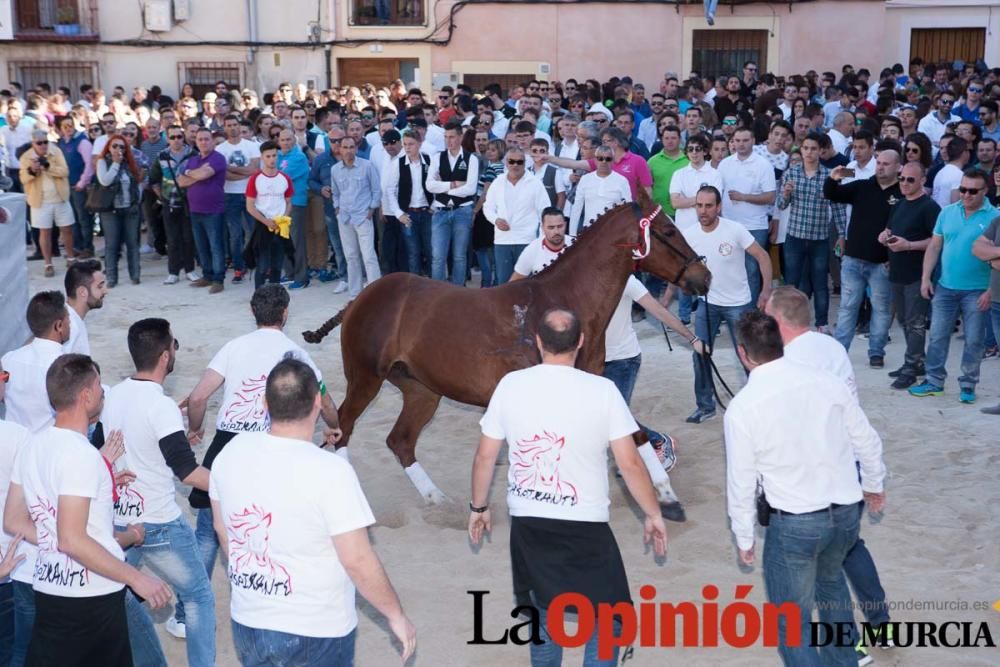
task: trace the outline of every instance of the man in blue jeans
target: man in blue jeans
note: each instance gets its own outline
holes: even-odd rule
[[[334,293],[342,293],[348,289],[345,279],[347,275],[346,260],[339,232],[339,226],[333,205],[330,181],[331,168],[338,160],[340,141],[346,134],[340,125],[333,125],[326,135],[331,149],[320,152],[314,160],[309,172],[308,183],[309,190],[323,198],[323,209],[327,232],[328,241],[332,249],[336,265],[334,270],[324,269],[319,272],[318,278],[321,282],[338,281],[334,288]]]
[[[995,217],[981,237],[974,242],[973,253],[976,257],[988,263],[991,268],[990,288],[991,302],[989,314],[994,332],[1000,332],[1000,223]],[[1000,403],[996,406],[983,408],[981,412],[992,415],[1000,415]]]
[[[121,526],[142,522],[145,533],[143,544],[128,550],[127,561],[137,568],[145,562],[187,601],[187,656],[189,665],[210,667],[215,664],[215,602],[210,580],[199,553],[194,531],[183,516],[176,499],[175,478],[192,487],[208,490],[209,470],[198,465],[185,432],[182,415],[175,401],[164,394],[163,383],[174,368],[178,346],[168,321],[159,317],[136,321],[128,330],[128,348],[136,369],[134,375],[115,386],[108,393],[101,420],[109,433],[120,431],[127,451],[115,464],[118,470],[129,470],[135,474],[135,481],[120,490],[115,506],[115,524]]]
[[[978,383],[983,353],[985,332],[984,313],[991,308],[991,266],[973,254],[973,246],[997,216],[997,209],[984,198],[991,179],[985,172],[972,167],[964,172],[959,187],[960,201],[943,208],[939,216],[924,257],[920,294],[932,301],[931,323],[924,382],[908,389],[912,395],[921,397],[942,395],[947,372],[945,368],[951,339],[958,315],[961,314],[965,340],[961,363],[962,374],[958,379],[960,387],[960,402],[970,404],[976,401],[975,387]],[[932,282],[932,274],[941,259],[941,275],[936,287]]]
[[[197,154],[189,158],[185,165],[185,171],[177,177],[178,185],[187,189],[187,198],[196,250],[203,270],[203,277],[191,283],[192,287],[209,287],[209,293],[214,294],[222,292],[225,273],[224,223],[225,204],[224,189],[227,167],[226,158],[216,150],[211,130],[200,128],[196,135]]]
[[[697,192],[695,206],[699,225],[685,230],[684,237],[696,254],[704,257],[713,277],[707,297],[696,301],[699,305],[695,313],[695,334],[711,351],[722,321],[726,320],[735,347],[735,335],[736,324],[742,314],[756,306],[751,300],[751,290],[746,269],[746,257],[750,256],[760,266],[763,288],[756,304],[760,308],[766,303],[771,291],[772,268],[768,255],[743,225],[720,217],[722,195],[714,186],[704,186]],[[693,357],[697,409],[685,420],[689,423],[701,423],[715,416],[715,402],[712,377],[707,358],[695,351]]]
[[[386,166],[384,172],[383,190],[384,214],[399,221],[406,250],[408,272],[420,275],[422,271],[422,257],[431,256],[431,204],[435,199],[426,186],[431,159],[420,152],[421,142],[419,135],[414,129],[404,130],[402,137],[403,153]]]
[[[458,285],[465,285],[469,247],[473,222],[473,207],[475,203],[480,164],[476,155],[461,148],[462,127],[458,122],[448,123],[445,132],[446,150],[433,157],[426,181],[426,189],[434,195],[431,228],[431,277],[436,280],[446,280],[449,249],[451,254],[451,282]]]
[[[879,240],[879,236],[886,227],[894,206],[904,198],[898,183],[901,159],[895,150],[883,150],[876,158],[875,175],[867,179],[853,181],[845,184],[840,182],[848,175],[844,167],[833,168],[823,185],[823,196],[832,202],[853,205],[845,242],[838,239],[837,248],[842,252],[841,267],[841,300],[834,337],[848,350],[855,335],[858,313],[866,293],[866,288],[870,288],[872,309],[868,355],[871,368],[884,368],[885,347],[891,320],[891,287],[889,281],[888,250]]]
[[[747,384],[730,403],[725,415],[725,441],[727,465],[727,507],[741,562],[751,566],[755,560],[755,516],[760,518],[755,501],[758,486],[770,507],[766,515],[767,527],[763,558],[763,571],[768,601],[773,604],[793,603],[799,610],[799,619],[781,617],[778,629],[778,651],[786,665],[833,665],[854,667],[859,664],[852,641],[842,641],[837,635],[818,651],[810,642],[810,623],[813,609],[818,607],[820,622],[850,624],[854,616],[843,568],[845,557],[859,538],[859,503],[865,499],[874,513],[884,508],[882,442],[844,381],[828,372],[783,358],[783,344],[777,321],[762,312],[752,311],[742,315],[737,327],[738,354],[750,373]],[[789,635],[800,637],[799,646],[789,646]],[[856,463],[860,462],[860,484]]]
[[[243,281],[245,266],[243,255],[245,240],[251,234],[253,222],[246,211],[246,191],[248,180],[259,168],[260,158],[259,143],[242,138],[241,133],[240,116],[230,113],[224,120],[225,140],[215,149],[226,158],[227,164],[224,188],[225,215],[230,257],[234,271],[233,283],[238,284]]]

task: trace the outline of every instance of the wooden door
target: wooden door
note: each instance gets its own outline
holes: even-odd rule
[[[768,30],[712,30],[693,30],[692,61],[692,68],[702,76],[723,76],[734,75],[742,77],[744,62],[749,61],[757,62],[759,75],[768,72],[767,56]]]
[[[951,62],[959,59],[971,64],[985,55],[985,28],[942,28],[940,29],[915,29],[911,30],[910,49],[910,58],[921,57],[926,63]]]
[[[400,60],[391,58],[340,58],[337,62],[339,81],[340,86],[359,86],[370,82],[377,87],[388,86],[391,82],[400,77]]]

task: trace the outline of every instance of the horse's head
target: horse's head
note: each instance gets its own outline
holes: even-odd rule
[[[681,287],[685,292],[696,295],[703,295],[707,294],[711,278],[710,272],[700,257],[693,251],[668,215],[640,189],[637,203],[636,220],[639,237],[638,247],[635,252],[639,268]],[[645,224],[648,220],[648,235]]]

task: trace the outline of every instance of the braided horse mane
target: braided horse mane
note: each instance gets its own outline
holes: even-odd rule
[[[592,229],[603,223],[610,218],[621,209],[627,206],[631,207],[637,203],[635,202],[623,200],[617,204],[607,207],[592,223],[581,228],[577,234],[573,243],[569,245],[554,259],[545,265],[542,270],[534,274],[532,278],[550,273],[553,265],[557,264],[557,260],[565,260],[566,256],[573,254],[580,245],[580,241],[585,235],[589,235]]]

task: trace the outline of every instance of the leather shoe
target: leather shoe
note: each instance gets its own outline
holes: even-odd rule
[[[715,409],[707,410],[698,409],[686,419],[686,423],[698,424],[702,423],[712,418],[716,415]]]
[[[905,365],[895,370],[888,373],[888,376],[894,378],[900,377],[907,370]],[[917,376],[925,376],[925,371],[924,367],[919,367],[911,374]],[[904,374],[910,374],[912,373],[907,372]]]
[[[891,385],[892,388],[899,390],[907,389],[916,382],[916,377],[909,375],[899,375]]]
[[[870,367],[876,369],[884,368],[884,358],[880,356],[872,356],[869,361]]]

